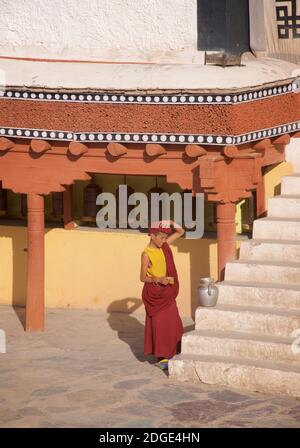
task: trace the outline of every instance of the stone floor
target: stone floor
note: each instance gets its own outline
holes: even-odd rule
[[[256,427],[300,427],[300,402],[286,397],[265,396],[260,394],[228,389],[201,384],[184,383],[169,379],[166,373],[155,367],[153,357],[144,358],[143,351],[144,314],[132,315],[91,310],[48,309],[46,316],[46,329],[44,333],[24,333],[22,325],[23,311],[0,305],[0,328],[6,331],[7,353],[0,355],[0,427],[52,427],[147,428]],[[184,318],[185,331],[193,330],[193,320]]]

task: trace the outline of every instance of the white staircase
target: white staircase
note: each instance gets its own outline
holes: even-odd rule
[[[200,307],[196,310],[196,321],[195,330],[184,334],[182,341],[182,352],[169,361],[169,377],[184,381],[199,381],[209,384],[233,387],[266,393],[287,395],[300,398],[300,173],[282,177],[281,195],[268,199],[268,217],[254,221],[253,239],[241,243],[239,261],[226,263],[225,280],[217,284],[219,288],[219,297],[217,307],[212,308]]]

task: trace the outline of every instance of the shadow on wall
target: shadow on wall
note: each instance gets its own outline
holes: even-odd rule
[[[27,233],[23,226],[0,226],[0,239],[7,239],[11,241],[11,266],[12,272],[11,281],[11,293],[10,297],[7,297],[7,302],[11,303],[23,327],[25,326],[25,314],[24,309],[20,309],[20,307],[25,307],[26,301],[26,287],[27,265]],[[10,269],[9,260],[2,259],[2,268],[0,274],[0,276],[4,276],[8,274]],[[6,283],[4,277],[0,278],[0,284]],[[45,229],[45,235],[50,230]],[[1,298],[5,300],[5,297]]]

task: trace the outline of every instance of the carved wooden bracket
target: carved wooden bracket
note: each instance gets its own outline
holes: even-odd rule
[[[70,154],[77,157],[82,155],[88,152],[88,147],[82,143],[73,141],[73,142],[70,143],[69,146],[68,150]]]
[[[159,156],[167,153],[167,151],[164,146],[163,146],[159,144],[147,144],[145,150],[146,154],[151,157]]]
[[[237,146],[233,145],[228,145],[223,148],[223,153],[226,157],[234,159],[242,159],[249,158],[254,159],[252,158],[262,157],[262,153],[256,152],[250,149],[238,149]]]
[[[126,146],[119,143],[115,143],[115,142],[113,143],[109,143],[107,146],[107,150],[110,155],[114,157],[118,157],[123,155],[127,153],[127,148]]]
[[[1,137],[0,140],[0,151],[6,151],[13,148],[16,145],[12,141],[4,137]]]
[[[189,157],[193,158],[195,157],[199,157],[207,154],[207,152],[203,147],[199,145],[194,145],[190,144],[185,146],[185,154]]]
[[[51,150],[51,145],[47,142],[43,140],[31,140],[30,147],[35,153],[37,153],[41,154],[46,152],[47,151]]]
[[[219,152],[220,148],[209,148],[206,155],[198,156],[186,163],[181,157],[183,146],[177,148],[176,158],[173,153],[167,152],[164,146],[159,144],[148,144],[147,148],[154,157],[151,163],[143,157],[141,144],[137,149],[132,151],[135,157],[120,157],[116,163],[107,156],[111,152],[115,155],[124,154],[127,147],[119,143],[110,143],[106,154],[102,146],[96,147],[86,155],[88,148],[85,144],[78,142],[65,143],[64,146],[51,141],[52,151],[48,151],[41,157],[32,158],[27,141],[14,139],[15,149],[2,154],[0,166],[0,178],[3,182],[3,188],[8,188],[17,193],[23,193],[46,194],[57,191],[64,191],[66,185],[70,185],[76,180],[89,180],[91,173],[127,174],[138,175],[161,175],[166,176],[168,182],[177,183],[183,189],[191,189],[195,192],[204,192],[208,200],[222,202],[235,201],[250,196],[251,190],[255,189],[261,178],[261,167],[284,161],[284,153],[275,148],[273,144],[259,153],[253,150],[250,144],[238,149],[233,145],[224,147],[224,155]],[[199,150],[199,145],[192,145],[186,150],[190,154],[194,154],[195,146],[198,154],[204,152]],[[5,143],[6,147],[13,143],[9,141]],[[64,153],[68,149],[69,157]],[[165,153],[164,157],[156,156]],[[70,154],[77,156],[70,158]]]
[[[255,149],[257,151],[265,151],[268,147],[272,146],[272,142],[271,142],[270,138],[266,138],[266,139],[261,140],[254,144],[253,145],[253,149]]]
[[[9,151],[1,157],[0,170],[0,176],[3,188],[10,189],[15,193],[34,194],[48,194],[52,192],[57,192],[64,191],[67,185],[73,184],[75,180],[89,180],[90,176],[82,163],[83,158],[76,158],[75,160],[67,156],[63,150],[58,156],[57,151],[48,151],[40,157],[33,158],[30,149],[32,144],[36,150],[36,143],[31,142],[29,147],[28,143],[18,140],[15,144],[15,151]],[[38,150],[48,148],[42,143]],[[55,150],[55,141],[52,146]],[[57,149],[61,151],[61,145]],[[65,150],[68,148],[66,142]]]
[[[273,138],[272,140],[272,144],[275,145],[288,145],[290,142],[290,136],[289,134],[285,134],[278,137]]]
[[[200,158],[200,176],[199,183],[200,191],[204,192],[207,199],[211,201],[224,203],[229,202],[236,202],[244,198],[251,196],[251,190],[255,189],[261,177],[261,154],[260,157],[252,158],[248,156],[243,158],[232,158],[230,164],[226,159],[212,160],[208,158]]]
[[[205,156],[199,159],[199,186],[198,191],[204,192],[207,199],[211,201],[224,203],[229,202],[236,202],[240,200],[251,196],[252,190],[256,189],[259,184],[262,180],[262,167],[275,164],[284,161],[284,149],[285,145],[281,142],[289,142],[289,136],[284,136],[275,140],[280,142],[276,147],[272,139],[265,139],[253,145],[239,149],[234,145],[229,145],[223,148],[224,159]]]

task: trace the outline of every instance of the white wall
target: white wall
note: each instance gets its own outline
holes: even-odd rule
[[[27,0],[0,0],[0,56],[7,55],[11,56],[74,59],[92,59],[112,61],[116,60],[127,61],[158,61],[163,59],[186,62],[196,61],[201,55],[197,51],[197,0],[191,0]]]
[[[286,146],[285,151],[285,160],[293,165],[294,172],[299,173],[300,173],[300,139],[298,138],[292,138],[289,144],[289,145]]]

